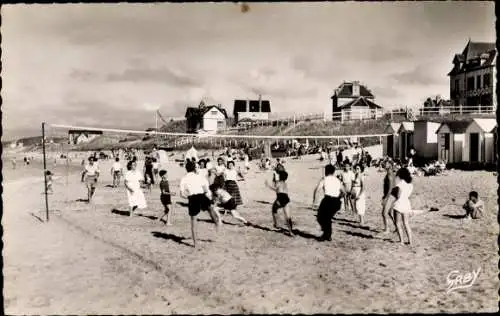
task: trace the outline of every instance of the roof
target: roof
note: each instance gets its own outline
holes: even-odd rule
[[[271,112],[270,101],[268,100],[261,100],[261,108],[259,111],[259,100],[235,100],[234,103],[233,113],[243,112],[247,112],[247,106],[247,102],[249,102],[249,110],[248,112],[258,112],[269,113]]]
[[[441,128],[446,125],[453,134],[461,134],[465,133],[466,130],[472,121],[473,120],[464,120],[460,121],[449,121],[443,122],[436,132],[437,135],[440,132]]]
[[[401,123],[389,123],[386,128],[384,132],[388,132],[390,129],[392,132],[393,133],[397,133],[401,125]]]
[[[213,108],[216,108],[224,114],[225,118],[229,118],[228,117],[226,110],[220,106],[213,105],[201,107],[188,107],[186,110],[185,118],[198,117],[202,117],[202,116]]]
[[[343,105],[338,108],[343,109],[345,109],[353,107],[353,106],[368,107],[371,109],[381,109],[383,108],[365,97],[358,97],[358,98]]]
[[[474,118],[473,121],[475,121],[481,128],[485,133],[489,133],[492,132],[496,125],[496,119],[490,118]]]
[[[497,55],[495,43],[481,42],[473,42],[469,40],[469,41],[461,54],[455,54],[453,59],[453,63],[458,62],[463,63],[460,68],[453,68],[447,75],[453,75],[461,72],[467,70],[477,68],[487,67],[494,66],[496,62],[496,55]],[[479,60],[480,59],[485,59],[483,64],[479,63]],[[478,61],[477,63],[470,63],[475,60]]]
[[[414,123],[412,122],[402,122],[400,127],[398,131],[398,133],[404,132],[405,131],[409,131],[413,132],[414,130]]]
[[[356,82],[344,82],[335,90],[334,95],[335,96],[339,98],[348,98],[359,97],[357,96],[353,96],[353,85],[356,83],[358,84],[360,88],[360,92],[359,96],[370,98],[374,98],[374,96],[369,89],[365,86],[361,84]]]
[[[93,134],[98,135],[102,135],[103,133],[102,131],[88,130],[70,130],[69,129],[68,134],[86,134],[88,135]]]

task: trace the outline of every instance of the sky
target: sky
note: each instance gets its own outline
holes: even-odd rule
[[[38,135],[41,122],[61,124],[135,129],[154,126],[154,113],[157,108],[165,118],[184,116],[187,106],[197,106],[202,98],[209,104],[221,104],[231,114],[234,99],[256,99],[260,93],[263,99],[270,99],[273,113],[321,113],[331,105],[330,97],[342,82],[356,80],[367,86],[376,97],[375,102],[385,108],[404,106],[420,106],[427,97],[437,95],[449,98],[449,72],[454,54],[462,51],[468,40],[495,42],[494,2],[446,2],[383,2],[253,3],[245,14],[236,3],[208,3],[92,4],[6,5],[1,7],[2,21],[3,139]]]

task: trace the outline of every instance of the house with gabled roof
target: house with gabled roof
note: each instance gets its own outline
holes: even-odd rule
[[[271,112],[271,106],[269,100],[262,100],[262,98],[259,94],[259,100],[254,100],[246,99],[248,100],[239,99],[235,100],[234,103],[233,113],[234,117],[234,124],[236,125],[243,121],[250,121],[269,120],[269,115]]]
[[[492,118],[475,118],[459,121],[450,121],[442,123],[436,133],[438,136],[438,158],[449,163],[466,162],[478,162],[491,163],[496,161],[496,138],[495,134],[496,130],[496,119]]]
[[[228,118],[226,110],[220,105],[206,105],[202,100],[198,107],[187,107],[185,115],[187,127],[187,131],[190,133],[194,133],[200,131],[206,133],[214,134],[218,132],[217,131],[226,129],[226,122]]]
[[[461,54],[455,54],[453,58],[453,69],[447,74],[450,78],[450,99],[454,108],[466,107],[463,112],[472,112],[479,111],[482,106],[492,106],[496,109],[497,102],[496,97],[496,63],[497,55],[496,46],[494,42],[489,43],[485,42],[473,42],[469,40]]]
[[[351,82],[344,82],[335,90],[333,95],[331,98],[332,102],[330,107],[324,112],[325,119],[331,118],[341,120],[375,119],[383,116],[382,107],[374,102],[375,97],[369,89],[358,81]]]

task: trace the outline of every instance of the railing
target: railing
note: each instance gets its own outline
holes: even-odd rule
[[[346,122],[372,120],[379,119],[384,117],[390,120],[401,119],[407,120],[417,118],[422,118],[430,116],[462,115],[465,114],[494,114],[496,108],[493,106],[479,106],[464,106],[440,108],[403,108],[390,110],[378,109],[356,109],[346,110],[329,114],[325,113],[305,113],[301,114],[283,113],[270,113],[268,120],[246,120],[239,122],[237,126],[229,126],[219,131],[219,133],[243,131],[259,127],[285,127],[294,126],[301,122],[322,121],[337,121],[342,123]]]

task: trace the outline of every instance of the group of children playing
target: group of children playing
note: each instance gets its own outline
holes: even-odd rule
[[[245,225],[251,224],[236,210],[243,202],[237,181],[244,178],[243,174],[248,172],[249,167],[246,163],[244,171],[235,168],[235,162],[231,156],[226,154],[217,159],[217,164],[213,165],[209,159],[188,158],[185,163],[187,174],[182,178],[180,186],[181,197],[188,199],[188,207],[191,221],[193,240],[196,245],[195,217],[203,210],[209,212],[218,228],[222,223],[222,216],[227,213]],[[335,176],[335,167],[329,163],[325,168],[325,175],[315,188],[313,204],[316,209],[316,194],[318,190],[324,190],[324,197],[317,209],[318,213],[317,218],[323,232],[320,240],[331,240],[331,220],[337,212],[350,212],[358,216],[360,225],[365,225],[366,199],[366,191],[363,175],[365,166],[361,163],[352,165],[347,158],[341,165],[342,171]],[[382,203],[384,228],[382,235],[389,233],[389,222],[394,223],[401,242],[403,242],[403,226],[411,245],[412,236],[409,224],[409,216],[427,211],[412,210],[409,198],[413,190],[411,172],[406,167],[396,168],[394,164],[386,162],[385,166],[384,191]],[[287,186],[288,174],[279,158],[274,169],[272,183],[264,183],[277,194],[271,209],[273,224],[276,229],[280,229],[278,222],[278,211],[283,208],[288,234],[294,236],[292,216],[289,207],[290,199]],[[128,170],[125,176],[125,184],[129,198],[129,204],[132,209],[131,214],[138,208],[146,207],[145,199],[140,189],[138,171],[134,170],[138,159],[133,159],[126,164]],[[171,197],[175,195],[170,189],[166,170],[158,170],[160,199],[165,212],[157,219],[167,225],[172,225],[173,206]],[[82,175],[82,181],[87,184],[89,201],[92,199],[100,172],[96,161],[91,157]],[[463,207],[466,212],[466,218],[480,218],[484,212],[484,204],[475,191],[469,193],[469,198]],[[110,169],[113,179],[113,187],[118,187],[123,173],[118,157]],[[51,172],[47,171],[48,186],[51,191]],[[143,197],[130,198],[138,194]]]

